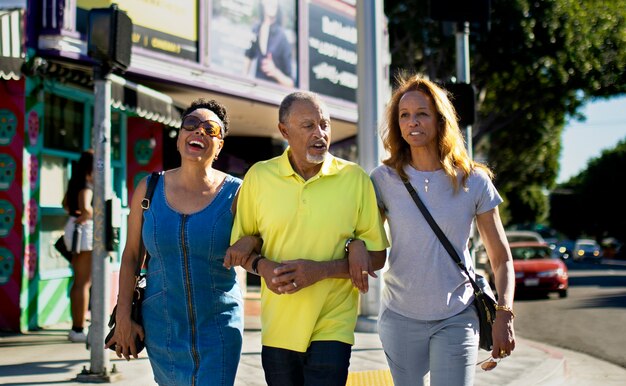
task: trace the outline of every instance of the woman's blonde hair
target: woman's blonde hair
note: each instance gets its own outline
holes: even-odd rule
[[[383,161],[383,164],[393,168],[404,180],[408,178],[404,170],[405,165],[409,164],[411,160],[410,146],[403,138],[400,130],[398,113],[400,100],[406,92],[419,91],[429,97],[435,108],[437,117],[437,138],[438,158],[443,169],[450,179],[456,193],[459,189],[458,172],[462,173],[462,184],[464,188],[471,172],[475,169],[483,169],[491,179],[494,175],[486,166],[470,159],[466,149],[464,140],[459,127],[457,114],[447,92],[433,82],[418,75],[402,74],[396,77],[397,84],[386,110],[386,123],[381,133],[384,146],[391,156]]]

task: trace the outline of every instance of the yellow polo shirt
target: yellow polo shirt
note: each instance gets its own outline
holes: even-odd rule
[[[328,155],[325,160],[319,173],[306,181],[294,171],[289,161],[287,149],[281,156],[254,164],[245,175],[239,194],[236,213],[231,238],[231,244],[246,235],[258,235],[264,240],[262,254],[269,259],[278,262],[297,259],[327,261],[344,258],[344,244],[348,238],[356,238],[364,241],[369,251],[385,250],[389,245],[378,210],[374,189],[369,176],[356,164]],[[291,295],[278,295],[267,289],[263,279],[261,297],[262,345],[305,352],[312,341],[330,340],[353,344],[357,313],[358,292],[349,279],[324,279]]]

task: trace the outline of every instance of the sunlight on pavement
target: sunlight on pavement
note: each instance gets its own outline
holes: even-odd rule
[[[394,386],[393,381],[389,369],[385,369],[383,370],[378,370],[355,372],[350,372],[347,381],[346,386]]]

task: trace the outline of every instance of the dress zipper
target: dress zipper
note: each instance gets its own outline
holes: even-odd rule
[[[188,215],[182,215],[181,238],[181,245],[183,253],[183,267],[185,275],[185,286],[187,297],[187,305],[191,328],[191,348],[194,365],[194,371],[191,380],[192,381],[191,385],[194,386],[199,367],[199,358],[196,346],[195,314],[193,310],[191,287],[191,281],[188,252],[184,241],[185,239],[185,223]]]

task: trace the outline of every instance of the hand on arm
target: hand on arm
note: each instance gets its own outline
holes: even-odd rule
[[[369,289],[369,276],[377,278],[375,271],[381,269],[384,265],[386,257],[386,251],[367,251],[365,244],[362,240],[353,240],[348,247],[348,257],[350,277],[354,286],[358,288],[361,293],[366,293]]]
[[[249,272],[252,272],[251,264],[255,257],[260,253],[263,241],[259,236],[244,236],[227,249],[223,265],[228,269],[234,266],[241,266]]]
[[[280,295],[286,292],[280,292],[279,288],[281,285],[281,283],[275,283],[273,280],[275,276],[275,270],[281,266],[281,264],[270,260],[266,258],[260,259],[257,264],[257,272],[264,280],[267,288],[273,292]]]
[[[502,224],[499,215],[498,208],[493,209],[477,216],[477,226],[485,245],[488,256],[495,275],[495,283],[498,294],[498,305],[509,310],[501,309],[496,312],[496,320],[494,324],[492,333],[494,341],[492,356],[499,357],[501,349],[508,355],[515,349],[515,338],[513,322],[514,315],[512,314],[515,283],[515,279],[512,259]]]
[[[354,286],[358,288],[361,293],[366,293],[369,289],[369,276],[378,277],[375,272],[384,267],[387,259],[387,250],[377,251],[368,251],[365,244],[362,240],[355,240],[348,245],[348,259],[350,266],[350,277]],[[386,221],[385,211],[383,207],[378,207],[380,218],[383,223]]]
[[[381,267],[384,265],[385,251],[368,251],[365,247],[365,243],[360,240],[354,240],[348,245],[349,254],[349,258],[321,262],[305,259],[301,259],[285,261],[274,270],[274,276],[271,281],[278,286],[278,291],[287,294],[291,294],[316,283],[321,280],[329,278],[350,278],[355,286],[363,293],[368,292],[368,275],[362,273],[365,271],[373,277],[378,277],[375,273],[375,265],[372,265],[372,261],[382,261]],[[296,286],[292,285],[295,281]]]
[[[273,270],[273,276],[271,279],[272,284],[277,286],[279,292],[285,294],[292,294],[317,282],[328,277],[330,271],[332,266],[337,265],[337,261],[319,262],[311,260],[301,259],[285,261]]]
[[[369,289],[368,276],[378,277],[374,272],[383,268],[386,260],[386,250],[378,251],[368,251],[364,242],[356,239],[347,244],[347,249],[349,264],[349,273],[354,286],[358,288],[361,293],[366,293]],[[386,220],[384,209],[379,206],[379,213],[383,222]]]

